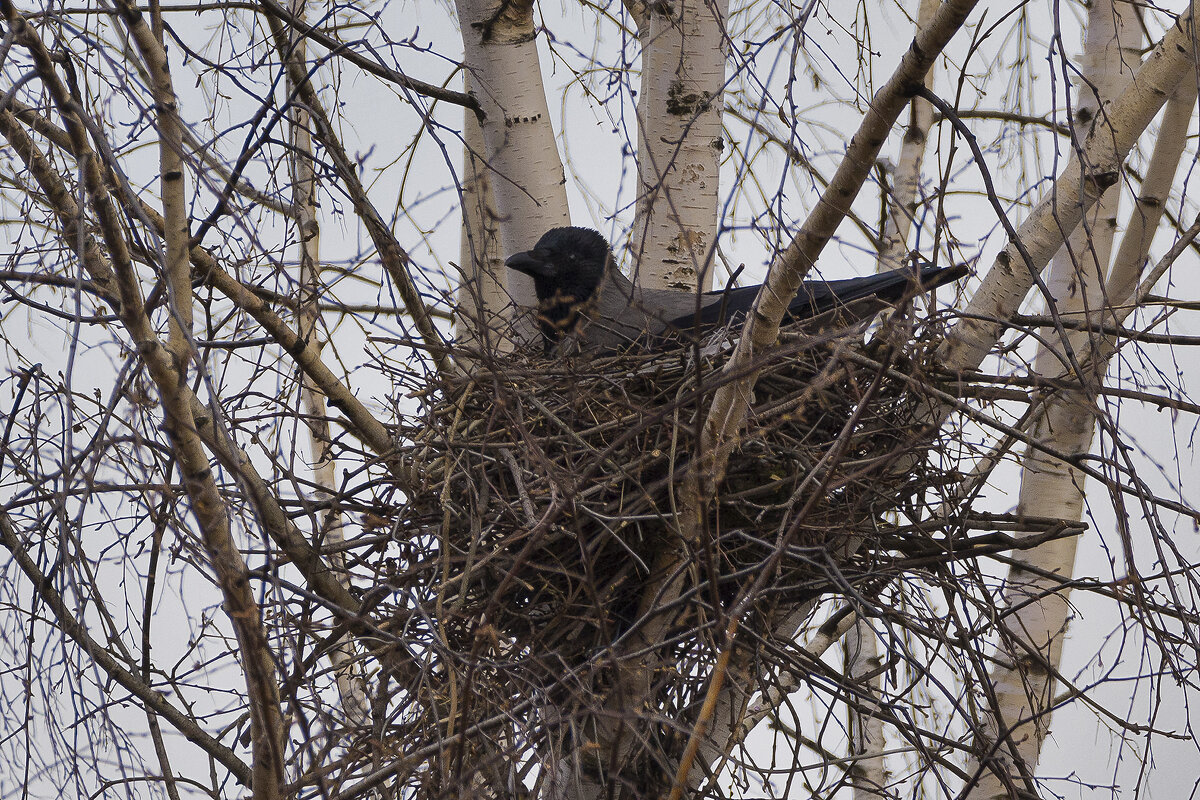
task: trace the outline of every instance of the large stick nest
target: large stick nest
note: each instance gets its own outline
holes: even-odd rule
[[[694,347],[653,354],[551,360],[515,355],[476,362],[473,376],[429,386],[418,393],[422,411],[399,428],[406,474],[398,525],[409,552],[393,565],[387,582],[410,597],[429,595],[431,569],[437,574],[437,600],[451,648],[468,647],[481,624],[523,646],[580,655],[611,642],[614,632],[629,623],[661,552],[679,546],[680,489],[692,466],[703,419],[716,388],[731,377],[722,372],[730,349],[704,356]],[[860,553],[869,552],[882,527],[919,503],[924,489],[944,481],[921,455],[922,444],[912,421],[920,416],[922,372],[933,337],[928,331],[899,345],[862,344],[858,336],[812,337],[794,333],[761,365],[749,420],[705,521],[705,541],[682,544],[697,554],[695,570],[727,599],[780,547],[789,547],[771,584],[811,596],[823,589],[815,564],[852,541]]]

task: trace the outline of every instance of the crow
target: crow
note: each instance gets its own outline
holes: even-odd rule
[[[619,272],[608,240],[592,229],[560,226],[545,233],[533,249],[508,257],[506,266],[532,276],[539,303],[537,317],[548,356],[565,339],[573,339],[584,352],[606,352],[630,349],[658,349],[673,341],[689,341],[716,328],[744,321],[761,286],[755,285],[702,293],[637,287]],[[801,322],[808,333],[864,324],[880,311],[921,290],[927,290],[959,279],[968,273],[964,265],[939,268],[925,265],[917,275],[912,269],[899,269],[871,276],[831,281],[805,281],[789,307],[783,323]]]

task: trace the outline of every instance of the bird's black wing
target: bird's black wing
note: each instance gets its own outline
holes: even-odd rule
[[[805,281],[790,305],[783,324],[810,319],[866,298],[875,298],[880,302],[869,311],[871,315],[884,306],[896,303],[912,291],[915,275],[910,269],[899,269],[884,273],[862,277],[830,281]],[[703,331],[731,322],[737,323],[747,316],[761,287],[757,285],[705,293],[699,313],[686,314],[670,321],[668,327],[680,331]],[[923,267],[919,278],[921,290],[926,290],[957,280],[968,273],[965,264],[948,267]]]
[[[797,296],[789,306],[789,321],[802,321],[866,298],[874,298],[884,305],[894,304],[916,291],[925,291],[959,279],[967,274],[966,265],[956,265],[949,267],[924,266],[918,277],[911,269],[899,269],[874,275],[833,281],[805,281]],[[914,285],[917,279],[920,284],[919,289]]]

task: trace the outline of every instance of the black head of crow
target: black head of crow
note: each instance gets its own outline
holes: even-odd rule
[[[532,276],[539,304],[537,317],[548,351],[570,334],[584,350],[613,350],[635,345],[652,346],[671,338],[694,337],[718,327],[745,319],[761,286],[756,285],[702,293],[637,287],[618,271],[608,241],[595,230],[567,226],[548,231],[531,250],[515,254],[506,261],[507,266]],[[929,266],[916,270],[900,269],[864,277],[833,281],[805,281],[789,307],[783,323],[802,322],[812,332],[835,327],[852,327],[873,317],[877,312],[913,294],[957,280],[968,273],[964,265],[941,268]]]
[[[575,227],[554,228],[543,235],[533,249],[514,255],[506,260],[506,266],[532,276],[539,304],[537,318],[548,347],[579,328],[594,309],[608,275],[617,271],[609,244],[603,236],[594,230]]]

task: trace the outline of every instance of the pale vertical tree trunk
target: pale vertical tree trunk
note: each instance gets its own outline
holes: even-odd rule
[[[851,686],[869,688],[870,694],[863,693],[855,698],[864,710],[848,709],[849,755],[851,759],[849,774],[855,800],[865,800],[893,795],[887,793],[891,778],[886,759],[881,753],[884,749],[884,724],[880,715],[869,712],[880,695],[883,677],[877,636],[868,619],[859,616],[843,643],[846,663],[845,671]]]
[[[472,109],[464,109],[463,129],[464,145],[462,184],[462,236],[460,244],[460,267],[462,279],[457,291],[457,304],[455,316],[456,340],[463,348],[485,350],[495,347],[506,349],[513,343],[510,337],[496,335],[508,300],[505,290],[503,257],[499,236],[499,217],[495,207],[489,170],[485,161],[486,147],[478,117]],[[469,75],[466,80],[468,94],[471,83]]]
[[[1050,726],[1049,709],[1069,618],[1069,589],[1058,585],[1073,574],[1077,537],[1065,537],[1027,551],[1016,551],[1005,591],[1005,606],[1015,609],[1004,623],[1006,653],[991,674],[998,718],[983,748],[995,747],[995,769],[984,770],[971,798],[1002,798],[1010,796],[1010,786],[1022,783],[1021,770],[1032,774]],[[1070,319],[1100,319],[1098,312],[1105,300],[1103,277],[1110,262],[1120,184],[1110,188],[1090,210],[1054,259],[1047,284],[1059,313]],[[1082,74],[1075,122],[1081,129],[1094,123],[1101,136],[1107,131],[1100,104],[1119,92],[1128,81],[1141,41],[1132,6],[1097,0],[1089,8]],[[1032,446],[1026,454],[1017,514],[1076,520],[1082,519],[1086,476],[1069,465]],[[1079,456],[1088,452],[1094,435],[1096,386],[1104,380],[1105,360],[1075,376],[1079,383],[1058,395],[1034,427],[1033,438],[1058,452]],[[1064,339],[1049,329],[1035,357],[1035,373],[1053,378],[1064,377],[1063,359],[1077,360],[1090,352],[1088,331],[1074,331]],[[1108,297],[1118,303],[1127,298],[1131,285]],[[1149,246],[1151,236],[1134,233],[1138,248]]]
[[[183,153],[184,130],[166,56],[161,9],[155,4],[151,10],[151,26],[154,42],[142,41],[142,50],[147,64],[157,68],[148,77],[159,112],[157,122],[163,208],[164,270],[168,292],[169,314],[166,348],[171,354],[181,381],[187,382],[192,360],[193,299],[189,253],[190,228],[187,214],[185,168]],[[147,716],[155,750],[165,775],[170,775],[169,757],[155,713],[148,711]],[[169,798],[178,800],[178,789],[174,780],[168,779],[165,783]]]
[[[163,197],[164,241],[164,268],[170,308],[167,347],[176,361],[176,368],[186,380],[190,360],[193,317],[188,225],[183,152],[183,128],[179,118],[177,101],[163,43],[161,16],[154,14],[153,42],[146,40],[144,24],[141,37],[136,29],[131,31],[149,67],[147,72],[159,112],[156,121],[159,142],[160,174]],[[154,63],[160,53],[162,62]],[[155,54],[148,52],[153,47]]]
[[[556,146],[543,84],[533,24],[532,0],[457,0],[457,11],[464,44],[464,60],[482,115],[480,122],[484,139],[495,205],[498,213],[501,249],[505,255],[532,247],[547,229],[570,224],[565,185],[565,175]],[[520,307],[530,307],[536,302],[531,278],[508,269],[505,278],[509,296]],[[536,340],[536,329],[526,316],[514,332],[520,342]]]
[[[1120,325],[1136,307],[1135,284],[1163,210],[1163,203],[1186,143],[1188,125],[1195,109],[1196,83],[1186,77],[1170,99],[1140,197],[1107,281],[1111,306],[1089,316],[1095,322],[1110,321]],[[1046,674],[1045,665],[1058,669],[1069,591],[1063,588],[1057,594],[1030,605],[1030,612],[1019,615],[1015,624],[1025,647],[1032,647],[1039,642],[1029,640],[1029,632],[1040,634],[1045,663],[1039,658],[1028,658],[1023,677],[1009,668],[995,671],[997,698],[1014,715],[1005,721],[1036,716],[1041,709],[1030,708],[1029,697],[1044,703],[1053,693],[1053,677]],[[1067,518],[1082,513],[1084,476],[1040,454],[1029,461],[1023,481],[1020,508],[1030,515],[1042,508],[1052,509],[1057,516]],[[1082,388],[1065,391],[1050,409],[1035,434],[1063,453],[1084,452],[1094,433],[1094,397]],[[1066,539],[1051,548],[1045,545],[1018,558],[1010,584],[1010,601],[1019,602],[1031,592],[1050,589],[1054,584],[1031,573],[1032,568],[1068,577],[1074,558],[1074,539]],[[1080,350],[1077,356],[1087,376],[1103,376],[1114,351],[1109,337],[1097,337]],[[1029,732],[1017,729],[1018,749],[1033,750],[1034,759],[1045,734],[1045,720],[1036,720]],[[984,775],[978,797],[1007,797],[993,775]],[[1152,276],[1140,291],[1144,293],[1156,279]]]
[[[933,120],[933,107],[924,98],[914,98],[910,104],[910,120],[905,132],[887,206],[888,210],[880,242],[876,265],[877,273],[903,266],[908,237],[915,214],[922,167],[929,133]],[[884,795],[892,779],[886,759],[881,753],[885,748],[884,722],[880,715],[860,712],[850,708],[848,712],[851,783],[855,800],[866,800]],[[884,676],[879,667],[881,663],[878,638],[869,621],[860,616],[847,634],[844,644],[845,671],[852,685],[871,688],[871,697],[858,697],[859,702],[869,706],[872,700],[880,696]],[[921,0],[917,16],[917,30],[931,21],[939,0]],[[923,79],[927,89],[933,87],[934,73],[932,67]]]
[[[1143,270],[1151,243],[1158,228],[1187,140],[1188,129],[1196,110],[1198,88],[1196,79],[1184,77],[1168,101],[1163,117],[1156,144],[1137,200],[1114,260],[1106,286],[1112,305],[1124,303],[1133,297],[1138,279]]]
[[[1140,58],[1138,49],[1142,39],[1128,18],[1134,11],[1130,6],[1110,0],[1095,0],[1089,8],[1084,48],[1073,123],[1073,148],[1082,149],[1085,137],[1094,124],[1104,128],[1105,122],[1100,116],[1102,103],[1110,102],[1127,84]],[[1104,301],[1103,277],[1110,261],[1120,193],[1119,183],[1107,189],[1096,204],[1091,207],[1053,259],[1046,284],[1058,312],[1073,317],[1098,309]],[[1039,346],[1035,359],[1035,372],[1052,377],[1062,371],[1062,354],[1087,342],[1088,333],[1083,330],[1071,336],[1065,346]],[[1052,340],[1056,333],[1050,329],[1042,332]]]
[[[964,312],[961,320],[951,329],[936,356],[945,369],[955,371],[977,369],[1004,331],[1004,324],[993,320],[1009,320],[1034,284],[1034,273],[1046,265],[1062,244],[1064,230],[1073,231],[1083,217],[1083,210],[1098,198],[1095,188],[1106,188],[1115,180],[1123,160],[1183,78],[1191,79],[1195,64],[1194,17],[1198,1],[1194,0],[1138,69],[1128,87],[1104,110],[1108,127],[1095,129],[1085,138],[1083,153],[1074,155],[1052,187],[1024,221],[989,270]]]
[[[877,272],[882,272],[902,266],[907,249],[906,244],[916,211],[922,166],[929,133],[933,120],[933,108],[924,98],[914,98],[910,105],[910,120],[905,132],[898,164],[896,168],[876,265]],[[917,18],[918,29],[931,21],[939,0],[921,0]],[[934,72],[931,68],[924,80],[924,86],[932,89]]]
[[[687,0],[646,5],[639,37],[643,44],[641,85],[638,103],[639,147],[638,151],[639,195],[632,244],[637,282],[645,286],[693,291],[710,289],[717,227],[720,158],[723,150],[722,116],[727,33],[728,0]]]
[[[463,314],[480,313],[481,321],[491,319],[489,302],[512,300],[521,311],[537,303],[530,277],[501,267],[505,255],[531,248],[548,229],[570,224],[563,167],[555,143],[536,45],[532,0],[457,0],[457,13],[463,38],[467,88],[479,104],[478,126],[483,146],[478,147],[471,124],[466,126],[466,145],[481,155],[478,159],[467,158],[464,166],[465,193],[463,259],[464,277],[478,280],[475,298],[460,293]],[[518,313],[510,329],[494,343],[499,350],[527,346],[540,337],[530,315]],[[569,769],[547,754],[547,770],[556,773],[544,795],[565,798],[576,784],[568,779]],[[466,326],[460,315],[460,331]]]
[[[299,238],[299,280],[298,333],[320,359],[323,346],[318,330],[320,318],[319,304],[323,291],[320,263],[320,222],[317,210],[317,180],[313,165],[314,151],[311,133],[312,117],[302,104],[294,104],[290,110],[292,199]],[[333,454],[326,396],[308,375],[302,375],[301,398],[305,410],[314,482],[319,488],[315,500],[328,501],[337,491],[336,461]],[[360,658],[354,641],[348,636],[328,651],[345,716],[352,725],[365,725],[369,720],[369,707]],[[319,515],[321,524],[313,545],[334,548],[327,558],[332,571],[342,585],[348,587],[344,551],[344,514],[339,508],[332,506]],[[292,35],[291,51],[284,56],[306,64],[306,43],[302,36]],[[299,19],[305,18],[306,0],[289,0],[289,10]],[[288,80],[289,96],[294,95],[294,85]]]

